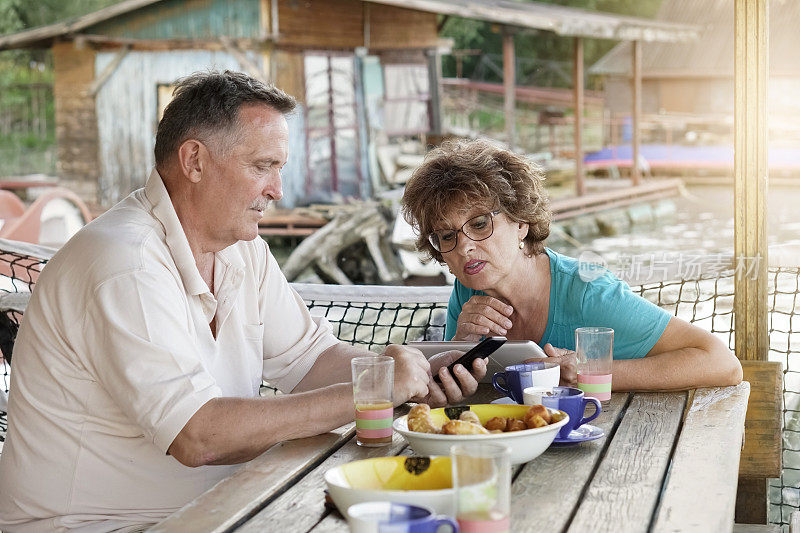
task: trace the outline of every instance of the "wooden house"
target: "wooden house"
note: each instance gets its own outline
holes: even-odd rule
[[[357,0],[124,0],[114,6],[68,21],[0,38],[0,49],[49,47],[53,50],[59,175],[66,186],[107,207],[142,185],[155,161],[152,151],[158,119],[170,97],[175,79],[205,68],[240,70],[273,82],[299,100],[298,110],[290,117],[291,151],[286,173],[284,205],[333,199],[339,196],[370,196],[368,145],[369,136],[426,133],[436,130],[435,91],[430,90],[435,74],[435,51],[438,43],[436,14]]]
[[[734,100],[734,0],[663,0],[656,19],[664,22],[696,24],[701,28],[698,39],[681,42],[650,42],[642,44],[641,76],[642,80],[642,107],[645,114],[681,114],[715,118],[726,124],[732,133]],[[787,117],[793,116],[795,122],[800,113],[800,66],[794,54],[800,45],[800,34],[797,30],[800,20],[800,3],[792,0],[772,0],[769,11],[769,38],[770,70],[768,106],[772,128]],[[632,91],[630,82],[632,45],[622,41],[588,70],[590,74],[602,75],[605,79],[606,106],[614,113],[628,113]]]

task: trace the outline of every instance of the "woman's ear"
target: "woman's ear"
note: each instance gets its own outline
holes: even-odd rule
[[[527,235],[528,234],[529,224],[527,223],[519,222],[518,225],[519,229],[518,232],[518,236],[519,240],[523,240]]]

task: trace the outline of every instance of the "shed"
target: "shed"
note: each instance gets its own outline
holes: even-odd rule
[[[732,130],[734,99],[734,0],[664,0],[655,19],[665,22],[697,24],[701,29],[698,39],[681,42],[650,42],[642,44],[642,61],[643,111],[648,113],[700,115],[725,121]],[[800,3],[790,0],[772,0],[769,11],[769,113],[774,127],[781,118],[800,114],[800,66],[794,54],[800,46]],[[621,42],[589,68],[589,73],[605,76],[606,103],[612,112],[627,112],[631,95],[630,85],[632,48],[629,42]]]

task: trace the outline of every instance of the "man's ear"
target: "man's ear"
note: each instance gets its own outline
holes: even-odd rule
[[[190,139],[183,142],[178,149],[178,165],[180,170],[180,174],[193,183],[197,183],[201,180],[204,161],[207,151],[204,145],[198,140]]]

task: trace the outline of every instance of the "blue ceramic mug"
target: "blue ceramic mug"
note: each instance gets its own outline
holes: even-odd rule
[[[569,420],[565,426],[559,431],[558,438],[568,438],[570,432],[598,417],[602,410],[600,401],[595,398],[586,398],[583,391],[575,387],[554,387],[551,395],[542,397],[542,404],[546,407],[563,411],[569,415]],[[590,417],[584,417],[586,406],[592,402],[595,406],[595,411]]]
[[[504,372],[495,373],[492,379],[493,386],[499,392],[509,397],[519,404],[523,404],[523,389],[533,386],[544,387],[553,387],[558,386],[560,375],[560,367],[557,363],[543,362],[534,362],[506,366]]]
[[[458,533],[459,527],[453,519],[445,516],[436,516],[431,509],[422,506],[382,501],[356,503],[347,509],[347,519],[352,533],[438,533],[440,526],[448,526],[451,533]]]

